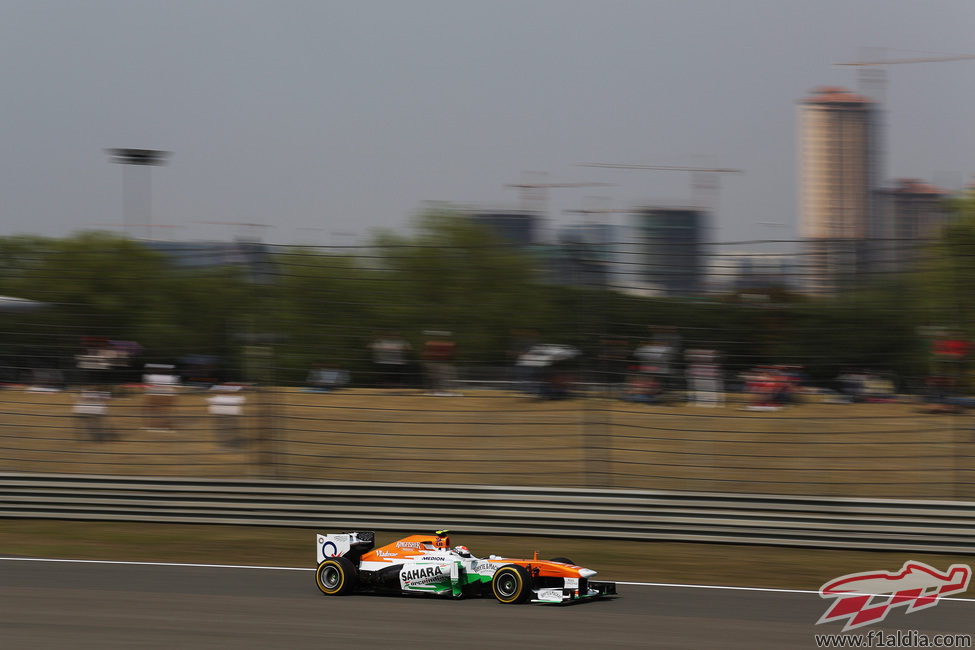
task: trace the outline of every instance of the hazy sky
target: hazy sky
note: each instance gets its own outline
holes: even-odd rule
[[[122,170],[103,153],[106,147],[160,148],[174,152],[169,166],[152,170],[154,222],[184,226],[164,233],[175,239],[229,238],[241,233],[237,228],[202,225],[199,221],[266,222],[265,240],[283,243],[350,243],[341,233],[403,227],[426,200],[497,207],[518,207],[519,192],[503,186],[542,170],[551,182],[602,181],[617,186],[552,190],[548,212],[558,225],[578,220],[564,209],[687,201],[691,183],[687,173],[603,170],[575,166],[582,161],[716,165],[746,170],[722,179],[715,237],[723,241],[796,236],[796,100],[821,83],[856,87],[856,72],[830,64],[857,58],[864,47],[886,47],[892,58],[975,51],[975,3],[971,0],[694,0],[644,1],[576,0],[222,1],[0,0],[0,111],[2,232],[56,235],[122,220]],[[912,176],[958,186],[975,174],[975,60],[888,67],[887,177]]]

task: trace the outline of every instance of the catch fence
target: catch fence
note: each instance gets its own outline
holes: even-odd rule
[[[97,475],[300,479],[603,488],[849,497],[975,499],[975,425],[967,413],[968,369],[964,316],[954,301],[965,286],[924,288],[935,268],[908,271],[852,264],[839,275],[798,255],[790,267],[778,241],[749,245],[758,252],[736,253],[744,244],[702,248],[697,266],[660,267],[627,245],[591,244],[529,251],[509,245],[395,243],[363,249],[302,249],[251,245],[242,261],[208,264],[205,250],[195,248],[175,262],[158,253],[144,259],[136,244],[31,251],[5,272],[3,291],[44,302],[35,310],[0,313],[4,328],[3,361],[6,383],[0,393],[0,471]],[[171,373],[180,375],[178,387],[157,379]],[[745,260],[761,269],[742,276]]]
[[[176,396],[172,429],[154,428],[141,392],[113,397],[103,424],[112,434],[106,441],[91,440],[81,418],[72,412],[76,396],[70,392],[40,393],[10,389],[1,392],[0,466],[3,470],[161,476],[257,477],[550,486],[575,486],[843,496],[973,498],[975,433],[967,414],[926,414],[913,404],[798,404],[773,412],[743,412],[739,402],[706,410],[682,404],[658,405],[629,404],[594,392],[555,402],[507,391],[464,388],[462,396],[441,397],[408,390],[350,388],[330,393],[308,393],[296,388],[265,387],[247,392],[238,443],[226,443],[221,421],[206,412],[208,392],[188,390]]]

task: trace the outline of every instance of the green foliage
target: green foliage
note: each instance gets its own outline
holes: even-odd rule
[[[374,296],[385,285],[381,273],[363,268],[355,257],[321,252],[312,249],[293,248],[275,256],[276,279],[268,301],[268,309],[260,320],[260,330],[281,333],[283,337],[276,350],[276,362],[291,381],[301,381],[313,363],[329,363],[348,368],[355,367],[361,357],[372,325],[376,320]]]
[[[732,371],[763,363],[800,364],[816,379],[829,380],[845,367],[862,367],[909,376],[923,375],[928,358],[924,340],[916,334],[921,325],[944,325],[975,334],[975,232],[975,200],[969,198],[955,203],[956,218],[926,254],[923,269],[890,281],[856,287],[833,299],[810,299],[779,292],[760,304],[729,297],[721,301],[636,297],[602,289],[560,286],[545,282],[539,252],[524,252],[496,239],[491,232],[447,207],[438,207],[420,215],[411,234],[377,233],[371,249],[350,255],[309,248],[284,249],[273,256],[273,273],[268,281],[256,281],[249,266],[185,267],[135,241],[104,233],[84,233],[65,239],[0,237],[0,293],[48,302],[50,308],[27,314],[5,314],[5,349],[44,348],[70,359],[82,335],[139,341],[153,358],[172,360],[187,353],[214,354],[240,368],[243,345],[260,337],[273,338],[277,381],[301,382],[314,363],[336,364],[363,378],[369,367],[368,343],[377,332],[397,331],[421,350],[424,330],[451,330],[464,363],[507,364],[513,330],[535,330],[543,342],[576,344],[595,360],[605,336],[624,341],[633,347],[652,337],[657,328],[675,328],[684,346],[719,349]]]
[[[243,299],[245,285],[236,269],[222,268],[190,273],[173,267],[165,257],[136,242],[107,233],[89,232],[64,239],[0,238],[0,269],[3,292],[44,302],[50,307],[26,316],[6,316],[7,323],[17,323],[7,340],[8,345],[35,346],[44,345],[71,355],[76,350],[81,336],[101,336],[114,339],[135,340],[147,348],[151,355],[171,359],[189,352],[227,352],[231,323],[254,304]]]
[[[975,292],[975,194],[950,201],[949,206],[954,214],[952,220],[945,226],[939,239],[925,251],[923,266],[913,278],[919,300],[919,307],[927,316],[927,325],[957,328],[966,332],[969,337],[975,335],[975,305],[971,299]]]
[[[415,236],[408,237],[385,232],[377,234],[375,244],[383,266],[377,272],[394,293],[380,299],[377,325],[415,334],[429,329],[454,331],[463,356],[471,360],[494,361],[502,358],[511,328],[539,328],[546,315],[546,292],[536,281],[531,259],[514,251],[493,235],[491,231],[447,209],[437,209],[421,215],[417,222]]]

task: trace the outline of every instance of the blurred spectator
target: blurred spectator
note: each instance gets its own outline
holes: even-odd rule
[[[624,399],[628,401],[651,403],[670,401],[672,397],[671,392],[675,388],[674,371],[674,361],[679,343],[679,336],[670,328],[651,328],[655,331],[653,340],[641,342],[632,353],[633,360],[627,380]]]
[[[107,403],[112,395],[107,391],[88,388],[81,390],[75,403],[73,409],[80,432],[89,440],[99,442],[111,440],[116,437],[107,425]]]
[[[452,338],[452,333],[445,331],[427,331],[423,333],[427,336],[422,355],[426,376],[429,394],[440,396],[457,396],[461,394],[453,392],[455,380],[454,362],[456,351],[456,346]]]
[[[660,392],[664,392],[674,388],[673,374],[674,370],[673,364],[680,344],[680,337],[673,328],[658,328],[653,328],[654,333],[652,341],[642,343],[634,351],[633,355],[638,365],[638,372],[656,379],[659,385]]]
[[[897,397],[894,382],[890,377],[877,374],[869,370],[860,370],[856,371],[846,370],[836,378],[839,395],[831,401],[839,403],[860,403],[867,402],[872,403],[896,401]]]
[[[538,332],[534,330],[515,329],[511,331],[510,342],[507,354],[512,365],[516,390],[536,395],[538,391],[538,366],[525,361],[530,350],[538,344],[539,338]]]
[[[145,391],[145,409],[147,421],[147,428],[165,432],[171,432],[175,430],[174,410],[179,381],[172,365],[154,364],[146,364],[143,379],[143,383]]]
[[[864,393],[865,401],[872,403],[878,403],[893,402],[897,400],[896,390],[894,382],[889,376],[885,376],[873,373],[868,373],[864,382]]]
[[[129,365],[133,357],[141,353],[143,347],[134,341],[116,340],[109,340],[103,337],[85,336],[81,338],[82,352],[75,356],[75,360],[80,382],[86,384],[98,384],[105,385],[115,383],[122,380],[125,370]]]
[[[959,412],[968,406],[971,401],[959,395],[966,383],[965,368],[972,349],[972,342],[962,337],[962,332],[948,330],[932,342],[931,374],[925,380],[927,391],[926,401],[938,405],[937,410],[948,412]]]
[[[787,403],[794,402],[799,380],[796,374],[788,371],[786,366],[761,366],[743,375],[746,390],[752,397],[746,410],[765,411],[779,410]]]
[[[220,362],[219,358],[213,355],[201,354],[190,354],[179,359],[179,363],[184,385],[199,388],[209,388],[219,383],[219,368]]]
[[[345,386],[349,384],[349,373],[345,370],[329,364],[316,364],[309,372],[306,380],[307,390],[314,392],[329,392]]]
[[[689,349],[685,354],[687,363],[688,403],[698,406],[715,407],[723,404],[724,391],[720,365],[718,361],[718,355],[716,351],[703,349]]]
[[[938,413],[962,413],[965,409],[975,407],[975,400],[960,395],[955,378],[951,376],[936,374],[925,378],[926,393],[924,401],[930,405],[927,411]]]
[[[621,398],[625,401],[641,403],[652,403],[664,400],[664,395],[661,384],[656,377],[638,372],[634,372],[628,376],[627,382]]]
[[[601,341],[601,347],[599,360],[601,365],[599,369],[604,381],[607,385],[611,395],[618,395],[625,387],[629,362],[629,355],[628,343],[625,339],[616,337],[607,337]]]
[[[405,375],[408,359],[408,355],[412,348],[408,342],[396,333],[385,333],[374,338],[370,345],[373,357],[373,362],[378,384],[383,387],[402,387],[405,382]]]
[[[226,447],[237,447],[242,445],[244,441],[242,419],[244,411],[245,397],[242,392],[243,386],[236,384],[218,384],[211,387],[212,395],[207,398],[209,414],[212,420],[217,440]]]
[[[572,346],[555,344],[539,344],[531,347],[519,357],[518,364],[526,369],[530,369],[537,380],[535,384],[535,394],[542,399],[563,399],[571,397],[571,393],[576,360],[580,352]]]
[[[845,370],[836,379],[836,383],[839,395],[835,401],[839,403],[858,403],[864,400],[865,386],[865,381],[866,377],[864,373],[851,370]]]
[[[58,368],[45,367],[47,368],[33,368],[31,371],[31,385],[28,389],[29,392],[59,392],[65,389],[65,382],[63,373]]]

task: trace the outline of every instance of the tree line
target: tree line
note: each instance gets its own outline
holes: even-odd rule
[[[533,332],[540,342],[570,344],[582,350],[583,368],[596,373],[608,340],[635,346],[653,336],[654,327],[674,328],[685,346],[719,350],[729,370],[767,363],[802,365],[813,379],[826,381],[848,367],[869,368],[907,378],[922,378],[929,370],[929,344],[922,332],[948,326],[970,339],[975,318],[975,204],[967,198],[953,203],[955,219],[926,251],[924,268],[867,280],[830,297],[812,298],[774,287],[758,291],[767,298],[758,304],[732,292],[700,298],[639,297],[600,287],[554,284],[539,271],[539,253],[516,248],[495,238],[492,233],[449,209],[435,209],[421,216],[411,234],[377,232],[370,246],[348,250],[267,246],[261,274],[254,274],[253,262],[222,265],[187,265],[138,241],[105,232],[87,232],[59,239],[28,236],[0,237],[0,294],[41,301],[48,306],[32,311],[1,313],[4,337],[0,353],[10,367],[31,363],[70,368],[83,336],[135,341],[144,348],[143,360],[172,361],[191,354],[219,357],[227,377],[246,379],[249,352],[258,344],[271,351],[275,382],[299,383],[314,363],[326,363],[348,369],[356,382],[368,383],[370,367],[368,344],[377,333],[396,332],[419,347],[423,330],[453,331],[461,362],[470,367],[508,365],[524,332]]]

